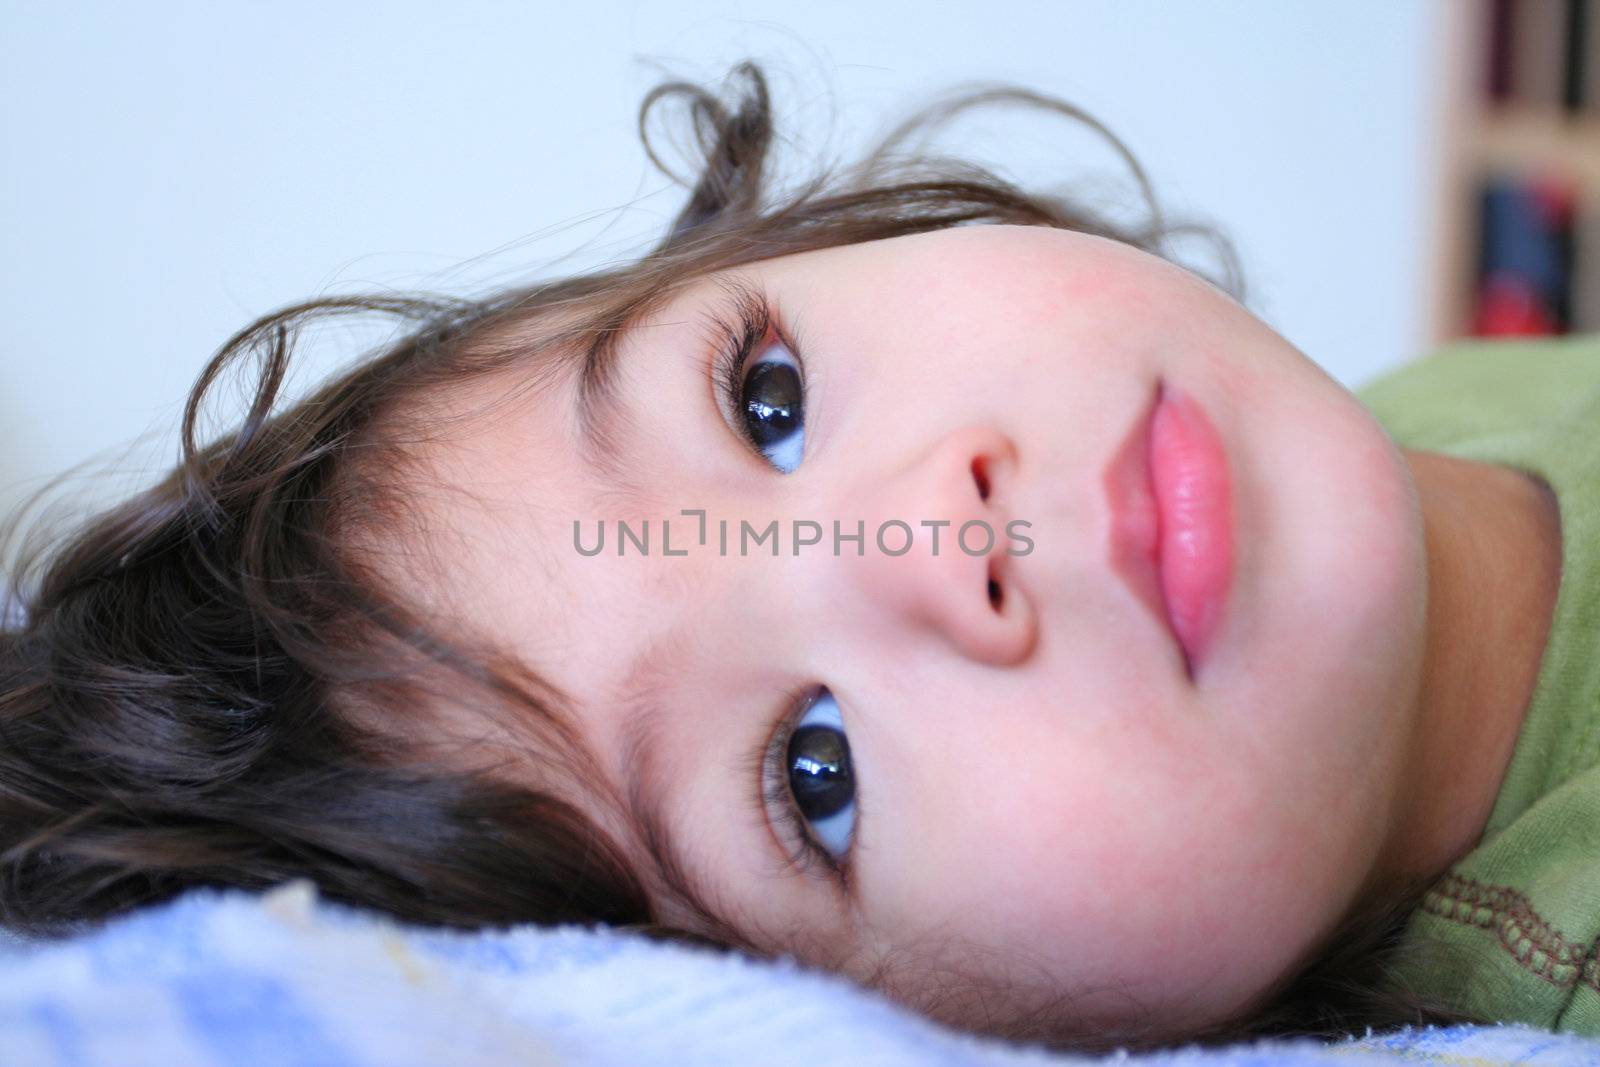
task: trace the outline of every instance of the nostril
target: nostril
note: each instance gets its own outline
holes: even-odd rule
[[[983,457],[973,459],[971,466],[971,471],[978,488],[980,499],[987,502],[990,492],[990,484]]]

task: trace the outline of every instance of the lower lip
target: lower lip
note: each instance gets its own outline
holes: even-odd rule
[[[1159,563],[1160,581],[1169,621],[1185,652],[1191,677],[1206,657],[1221,623],[1234,570],[1234,531],[1231,478],[1222,439],[1194,399],[1163,383],[1160,401],[1152,417],[1149,448],[1151,482],[1159,514]]]

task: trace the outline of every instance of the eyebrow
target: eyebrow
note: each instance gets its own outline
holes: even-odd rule
[[[634,661],[625,683],[620,741],[625,792],[629,809],[644,841],[645,848],[655,862],[666,885],[727,940],[743,940],[718,910],[710,906],[712,879],[703,863],[683,851],[665,810],[666,776],[660,756],[665,710],[656,697],[672,671],[667,662],[680,651],[685,636],[680,628],[655,641]]]
[[[575,412],[578,427],[579,457],[584,464],[597,470],[609,481],[627,481],[626,473],[620,463],[622,451],[616,433],[615,413],[620,406],[617,369],[619,363],[622,336],[637,317],[635,309],[627,309],[619,318],[595,329],[592,339],[581,351],[578,364]]]
[[[624,435],[617,427],[626,409],[621,399],[619,379],[623,344],[646,316],[681,301],[689,302],[696,290],[709,285],[728,300],[751,290],[761,292],[761,286],[743,273],[733,269],[694,276],[677,284],[669,284],[610,311],[577,354],[577,384],[574,409],[578,430],[578,453],[581,461],[600,475],[613,499],[636,503],[645,497],[641,483],[625,465]],[[690,314],[683,322],[703,327],[710,325],[702,316]],[[695,300],[691,306],[704,310],[704,300]]]
[[[645,296],[611,313],[593,332],[591,339],[579,352],[574,410],[578,428],[578,449],[580,461],[600,474],[611,493],[623,500],[637,500],[641,495],[639,482],[624,464],[626,456],[618,426],[624,406],[621,400],[619,374],[624,340],[645,316],[664,307],[683,294],[684,288],[669,287]]]

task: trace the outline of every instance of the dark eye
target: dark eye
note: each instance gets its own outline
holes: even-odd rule
[[[796,808],[818,842],[837,858],[848,850],[853,833],[856,784],[849,749],[837,703],[830,691],[823,689],[801,718],[788,742],[785,767]]]
[[[804,452],[804,393],[799,368],[790,354],[780,344],[764,349],[761,360],[753,364],[742,378],[737,415],[745,434],[766,459],[782,473],[790,473],[799,466]],[[781,353],[782,359],[773,358],[771,353]]]

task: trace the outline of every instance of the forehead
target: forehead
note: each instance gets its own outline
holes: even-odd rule
[[[592,734],[606,725],[591,710],[621,688],[621,667],[649,647],[657,634],[672,621],[670,609],[693,578],[686,567],[659,567],[657,558],[584,557],[575,548],[575,523],[582,521],[585,541],[592,541],[596,518],[637,520],[651,514],[649,500],[622,501],[604,475],[579,461],[581,429],[576,413],[579,363],[570,352],[531,352],[524,363],[432,393],[410,411],[401,412],[406,456],[390,476],[400,480],[406,515],[389,530],[388,573],[402,594],[450,631],[489,645],[554,685],[570,706],[585,705],[581,727]],[[665,367],[634,359],[629,378],[663,377]]]
[[[562,713],[585,757],[577,766],[554,768],[555,782],[639,860],[634,867],[669,911],[680,901],[705,900],[701,879],[673,873],[681,854],[661,847],[650,818],[660,801],[644,804],[631,792],[652,757],[635,729],[639,699],[632,665],[705,660],[705,649],[689,647],[708,628],[693,626],[684,615],[706,599],[687,595],[704,578],[695,560],[633,555],[584,557],[574,547],[574,521],[583,520],[585,543],[592,543],[595,519],[637,518],[646,501],[625,512],[598,474],[577,461],[576,370],[570,367],[531,386],[515,371],[463,384],[451,396],[430,398],[427,429],[415,435],[408,494],[417,516],[405,533],[423,542],[424,564],[402,577],[433,617],[550,683],[563,696]],[[514,783],[545,785],[546,775],[525,759],[529,738],[475,720],[476,708],[451,709],[455,719]],[[698,904],[686,904],[687,915],[722,914]]]

